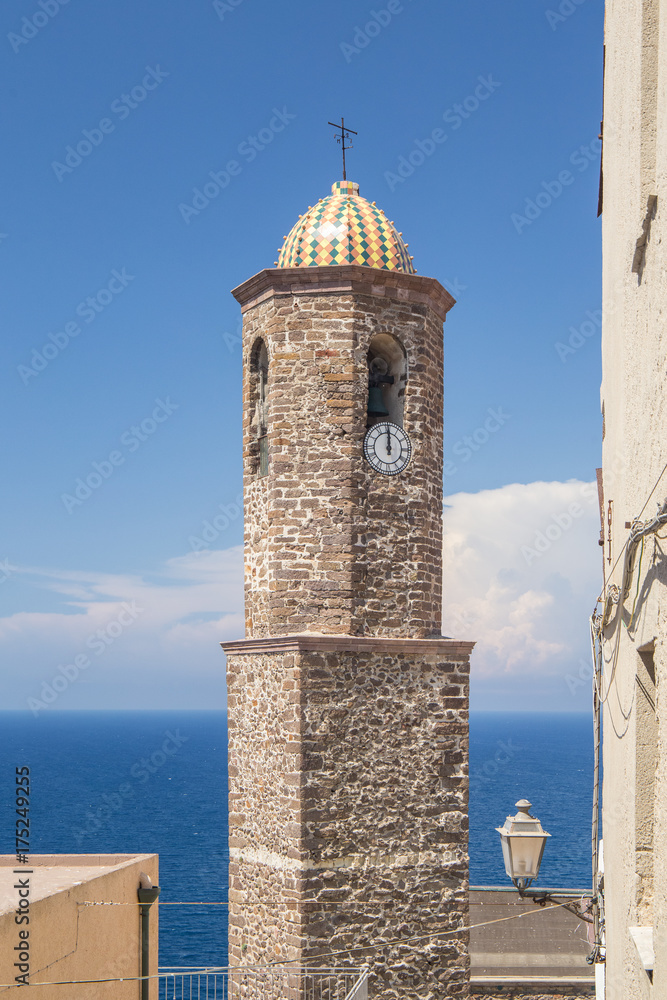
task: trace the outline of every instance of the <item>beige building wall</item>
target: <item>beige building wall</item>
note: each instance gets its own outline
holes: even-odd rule
[[[666,232],[667,106],[667,0],[611,0],[607,3],[604,133],[602,405],[603,411],[604,568],[608,593],[614,584],[621,590],[628,521],[650,518],[667,495],[667,475],[662,473],[667,461],[667,334],[664,315],[667,308]],[[666,624],[667,538],[651,536],[645,539],[640,568],[638,553],[628,595],[611,608],[611,620],[604,632],[604,763],[603,828],[605,865],[606,995],[610,1000],[667,997],[667,693]],[[656,967],[652,977],[645,969],[631,932],[632,927],[652,928]],[[611,515],[611,547],[607,541]]]
[[[128,978],[136,981],[64,986],[34,986],[33,993],[38,1000],[140,1000],[142,984],[134,978],[141,975],[141,923],[137,895],[141,872],[147,873],[154,885],[158,884],[158,855],[32,855],[29,865],[16,865],[15,855],[2,855],[0,862],[0,997],[13,996],[25,987],[17,985],[7,988],[20,972],[14,966],[20,930],[29,929],[30,983],[57,983],[72,981]],[[150,974],[156,974],[158,965],[158,906],[152,906],[150,913]],[[29,924],[16,924],[15,917],[19,896],[16,885],[29,877]],[[109,901],[131,905],[91,906],[85,903]],[[157,980],[153,980],[150,991],[151,1000],[157,1000]],[[23,874],[14,874],[20,867]]]

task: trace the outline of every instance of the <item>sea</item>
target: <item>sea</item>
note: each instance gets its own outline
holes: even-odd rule
[[[13,793],[15,766],[31,768],[31,853],[159,853],[161,897],[160,909],[160,967],[222,965],[227,963],[227,906],[228,843],[226,745],[226,714],[220,711],[86,712],[53,711],[40,713],[0,712],[0,788],[2,843],[0,853],[14,853]],[[590,849],[593,763],[593,724],[589,713],[471,713],[470,730],[470,884],[478,886],[510,886],[504,870],[497,828],[521,798],[528,798],[549,837],[537,886],[588,891],[591,881]]]

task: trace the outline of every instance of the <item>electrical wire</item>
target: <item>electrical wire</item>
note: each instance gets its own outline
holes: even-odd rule
[[[637,518],[640,519],[657,488],[661,479],[667,470],[667,462],[666,462],[644,504]],[[629,540],[628,539],[622,549],[614,563],[608,577],[611,577],[616,567],[624,552]],[[602,600],[602,594],[599,599]]]
[[[637,589],[630,625],[633,621],[641,582],[640,575],[645,539],[650,534],[656,534],[667,521],[667,502],[665,500],[654,517],[643,523],[638,517],[633,522],[631,531],[620,555],[625,554],[622,578],[620,589],[614,584],[607,585],[597,601],[591,619],[592,640],[593,650],[599,642],[601,648],[605,642],[604,632],[607,627],[614,625],[629,593],[638,546],[641,541],[641,550]],[[602,650],[601,656],[606,666],[612,665],[610,671],[594,669],[594,676],[600,675],[600,684],[595,682],[602,705],[607,701],[614,685],[620,646],[620,631],[617,627],[613,651],[608,659]],[[627,711],[621,705],[617,689],[616,691],[619,709],[626,723],[630,719],[634,702],[634,689],[632,702]],[[602,616],[596,613],[597,605],[604,601]],[[606,692],[602,692],[602,683],[605,673],[607,674]],[[613,619],[611,617],[611,608],[615,605],[617,609]],[[642,509],[642,514],[656,487],[654,488]],[[597,658],[594,651],[593,655],[594,667],[597,668]],[[615,722],[612,717],[612,724],[616,732]],[[625,730],[619,737],[625,734]]]
[[[382,948],[395,944],[405,944],[447,936],[516,919],[521,919],[538,913],[560,908],[567,907],[569,903],[555,903],[550,905],[540,906],[533,910],[528,910],[521,913],[482,922],[464,927],[454,928],[446,931],[403,938],[390,939],[381,943]],[[355,947],[337,951],[332,951],[316,956],[313,961],[340,955],[345,955],[360,951],[379,951],[378,947],[373,945]]]
[[[643,506],[638,517],[633,521],[631,531],[603,584],[603,589],[595,604],[590,620],[591,649],[593,664],[594,754],[594,773],[592,835],[592,857],[593,897],[596,901],[593,908],[594,926],[594,955],[597,959],[603,948],[604,915],[603,896],[598,885],[600,789],[600,758],[602,710],[613,688],[616,693],[619,709],[626,723],[623,733],[618,732],[613,714],[609,712],[610,721],[617,737],[622,738],[627,733],[634,704],[636,685],[633,685],[632,701],[627,713],[623,709],[615,679],[619,656],[621,628],[616,628],[614,647],[611,657],[607,659],[604,654],[605,628],[611,622],[607,620],[614,602],[621,609],[628,594],[633,573],[637,544],[641,537],[641,546],[637,576],[637,585],[630,618],[626,631],[630,630],[634,622],[636,607],[641,585],[641,570],[646,537],[649,533],[663,539],[658,533],[663,524],[667,523],[667,499],[663,504],[654,518],[644,524],[640,520],[667,469],[666,462]],[[622,556],[624,561],[621,587],[615,602],[613,585],[607,584]],[[603,693],[605,665],[612,664],[606,687],[607,691]],[[597,606],[603,604],[602,615],[597,615]]]
[[[325,959],[341,955],[348,955],[360,951],[373,951],[378,953],[389,945],[413,943],[419,941],[426,941],[461,933],[511,920],[521,919],[552,910],[566,907],[568,902],[541,906],[516,914],[462,927],[457,927],[444,931],[382,941],[380,947],[376,945],[358,946],[319,954],[308,961],[321,963]],[[91,984],[113,982],[137,982],[162,978],[173,973],[160,973],[145,977],[118,977],[105,979],[50,982],[29,982],[29,986],[50,986]],[[266,969],[282,965],[288,967],[290,963],[278,960],[261,966],[251,966],[231,967],[232,971],[241,973],[255,969]],[[201,968],[199,971],[203,973],[221,973],[229,971],[230,966]],[[96,902],[86,902],[78,905],[135,905],[134,903]],[[170,905],[224,905],[222,904],[192,903],[176,903]],[[16,983],[0,984],[0,990],[16,987]]]
[[[233,903],[226,901],[165,901],[158,899],[150,906],[238,906],[283,905],[277,900],[266,900],[262,899],[246,900]],[[99,906],[138,906],[147,905],[140,902],[128,901],[79,901],[76,905],[80,907]],[[315,898],[300,901],[305,905],[315,904],[321,907],[327,904],[334,906],[340,906],[340,901],[334,900],[320,900]],[[580,898],[576,892],[569,893],[575,899]],[[566,901],[557,905],[561,906],[569,906],[570,902]],[[559,896],[568,895],[567,890],[558,893]],[[376,901],[368,901],[372,905],[376,905]],[[410,906],[411,911],[420,908]],[[356,902],[354,907],[358,908],[360,904]],[[535,892],[544,891],[536,888]],[[530,895],[530,890],[527,890],[527,895]]]
[[[641,510],[639,515],[640,519],[648,504],[656,490],[661,478],[667,470],[667,462],[666,462],[654,485]]]
[[[641,582],[641,569],[645,543],[645,536],[643,536],[641,540],[641,546],[639,560],[639,565],[637,569],[637,584],[630,620],[626,626],[626,631],[630,631],[633,623],[637,601],[639,594]]]

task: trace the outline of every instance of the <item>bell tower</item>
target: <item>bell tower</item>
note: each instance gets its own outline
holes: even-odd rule
[[[245,558],[246,639],[226,644],[229,712],[230,877],[230,964],[257,964],[275,960],[373,966],[372,996],[467,997],[467,783],[469,658],[473,644],[441,637],[442,569],[443,321],[455,301],[436,280],[417,275],[401,235],[378,207],[360,196],[357,184],[343,181],[300,218],[286,239],[275,269],[261,271],[233,291],[243,310]]]

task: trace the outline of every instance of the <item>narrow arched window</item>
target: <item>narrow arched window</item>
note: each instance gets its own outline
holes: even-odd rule
[[[369,393],[368,400],[368,427],[382,421],[389,421],[403,428],[405,391],[407,382],[407,359],[402,343],[391,334],[378,334],[370,340],[367,358],[368,362]]]
[[[251,359],[251,430],[254,441],[254,451],[256,459],[256,471],[259,476],[266,476],[268,472],[268,389],[269,365],[267,348],[263,340],[259,340],[254,346]]]

